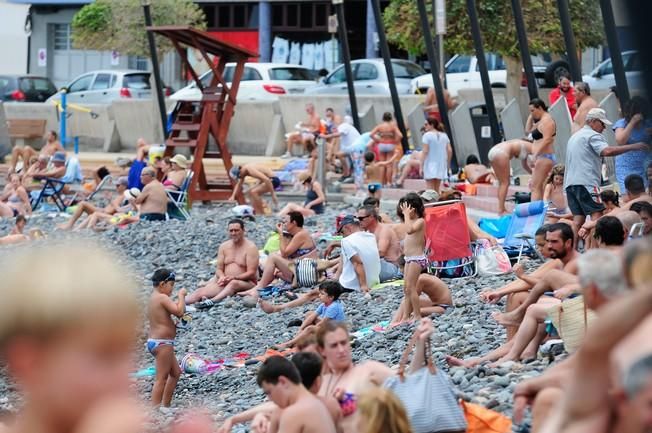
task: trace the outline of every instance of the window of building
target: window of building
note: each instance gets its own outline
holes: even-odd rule
[[[216,7],[213,5],[200,5],[204,13],[206,18],[207,28],[210,29],[216,27],[216,16],[217,12],[216,11]]]
[[[215,13],[212,24],[208,21],[208,29],[220,31],[227,30],[251,29],[256,28],[256,22],[253,18],[254,9],[256,5],[251,3],[246,3],[242,4],[221,4],[214,7]]]
[[[274,31],[291,31],[295,30],[308,31],[317,31],[322,32],[327,30],[328,15],[332,13],[330,3],[315,3],[304,2],[300,3],[272,3],[272,23]]]
[[[128,68],[131,69],[146,71],[149,70],[149,61],[147,57],[137,56],[129,56],[128,59]]]
[[[71,40],[71,33],[70,24],[54,24],[54,50],[68,50],[72,49]]]

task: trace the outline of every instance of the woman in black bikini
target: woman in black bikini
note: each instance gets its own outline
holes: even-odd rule
[[[556,163],[554,151],[554,138],[556,134],[556,124],[553,118],[547,111],[547,105],[541,100],[537,98],[531,100],[529,105],[530,115],[527,124],[528,127],[534,127],[531,131],[528,140],[532,142],[532,153],[535,159],[534,170],[533,168],[530,188],[531,192],[531,201],[542,200],[546,181],[553,167]]]

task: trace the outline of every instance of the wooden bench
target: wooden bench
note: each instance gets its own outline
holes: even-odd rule
[[[43,138],[45,132],[47,120],[43,119],[8,119],[7,121],[10,138],[15,140],[15,145],[24,145],[26,139],[32,139]]]

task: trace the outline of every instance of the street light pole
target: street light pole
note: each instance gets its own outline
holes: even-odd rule
[[[160,75],[159,64],[155,41],[153,33],[151,31],[147,31],[150,54],[155,83],[155,91],[157,96],[159,112],[161,120],[161,124],[163,131],[163,136],[164,140],[168,138],[167,129],[167,120],[166,111],[162,87],[162,81]],[[150,7],[151,5],[151,0],[141,0],[141,4],[143,9],[146,27],[153,27]]]
[[[528,45],[527,35],[521,7],[520,0],[511,0],[513,14],[517,32],[517,34],[522,62],[526,78],[529,97],[530,100],[538,98],[538,93],[536,79],[534,73],[532,62]]]
[[[567,55],[569,63],[572,80],[577,82],[582,81],[581,70],[577,56],[577,47],[572,27],[568,0],[557,0],[558,7],[562,28]]]
[[[618,39],[616,31],[615,20],[612,7],[610,0],[600,0],[600,3],[605,31],[606,36],[611,57],[616,84],[618,96],[622,107],[630,98],[628,84],[626,80],[626,76]]]

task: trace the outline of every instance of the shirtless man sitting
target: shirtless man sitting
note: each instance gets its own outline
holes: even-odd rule
[[[156,179],[155,169],[146,166],[142,171],[140,176],[141,182],[145,185],[141,193],[135,199],[131,199],[131,204],[138,206],[140,215],[139,218],[142,221],[165,221],[166,217],[168,198],[165,188],[161,182]]]
[[[299,372],[292,362],[281,356],[274,356],[267,359],[260,368],[257,375],[257,382],[269,399],[282,409],[278,422],[278,431],[284,433],[301,433],[305,432],[318,433],[336,433],[336,428],[328,409],[324,403],[303,386]]]
[[[124,194],[127,189],[128,183],[128,178],[124,176],[117,179],[116,184],[116,194],[105,208],[100,208],[87,201],[83,201],[77,205],[77,207],[72,217],[66,223],[56,226],[60,229],[65,230],[71,230],[76,222],[85,213],[89,216],[97,212],[112,215],[120,211],[125,200]]]
[[[246,238],[244,223],[241,219],[232,219],[228,225],[228,234],[230,239],[219,246],[217,257],[217,266],[215,276],[204,285],[186,297],[186,305],[197,303],[195,307],[199,310],[209,309],[223,299],[242,291],[251,289],[256,284],[259,259],[258,249],[254,243]]]
[[[290,262],[305,258],[317,258],[317,253],[316,246],[309,231],[303,228],[304,220],[303,215],[299,212],[290,212],[282,218],[282,222],[277,224],[277,230],[280,240],[280,249],[278,253],[274,253],[269,255],[265,262],[263,273],[261,278],[255,286],[249,290],[239,293],[241,296],[251,296],[257,299],[259,296],[258,290],[266,287],[272,283],[276,275],[276,270],[279,270],[278,276],[289,282],[293,281],[294,277],[294,272],[290,267]]]
[[[54,131],[50,130],[46,136],[46,142],[40,152],[38,152],[33,148],[29,146],[19,147],[17,146],[12,149],[12,164],[10,170],[11,172],[15,172],[19,158],[22,158],[24,171],[30,167],[30,162],[32,158],[38,155],[45,156],[48,160],[57,152],[65,152],[65,150],[58,139],[58,134]]]
[[[319,132],[321,127],[321,122],[318,114],[316,113],[314,105],[311,102],[305,105],[305,110],[308,116],[307,120],[299,123],[297,126],[298,131],[295,131],[287,134],[287,149],[286,153],[282,155],[282,158],[288,158],[292,157],[292,148],[294,144],[301,144],[306,149],[315,146],[315,134]]]
[[[357,211],[357,217],[360,222],[360,227],[364,230],[373,234],[376,238],[380,259],[380,273],[379,277],[381,283],[394,279],[401,278],[402,274],[399,268],[399,258],[401,254],[401,248],[399,240],[391,225],[380,222],[376,209],[372,206],[364,206]]]
[[[586,122],[586,117],[589,111],[594,108],[599,108],[599,104],[591,95],[589,84],[584,82],[575,82],[575,98],[578,105],[578,108],[572,123],[572,133],[576,132],[584,126]]]
[[[436,314],[443,314],[449,308],[453,306],[452,296],[449,288],[447,284],[437,277],[423,272],[417,279],[416,289],[419,296],[420,310],[420,316],[427,317]],[[405,297],[401,302],[398,309],[393,315],[391,323],[400,323],[402,319],[405,316],[407,309]]]
[[[271,194],[274,212],[278,206],[278,201],[275,190],[280,184],[280,180],[271,169],[266,166],[252,163],[241,166],[233,166],[229,173],[231,177],[236,183],[232,194],[229,200],[234,202],[242,190],[246,177],[254,177],[258,182],[248,190],[250,200],[256,214],[261,215],[265,214],[264,204],[261,196],[267,193]]]

